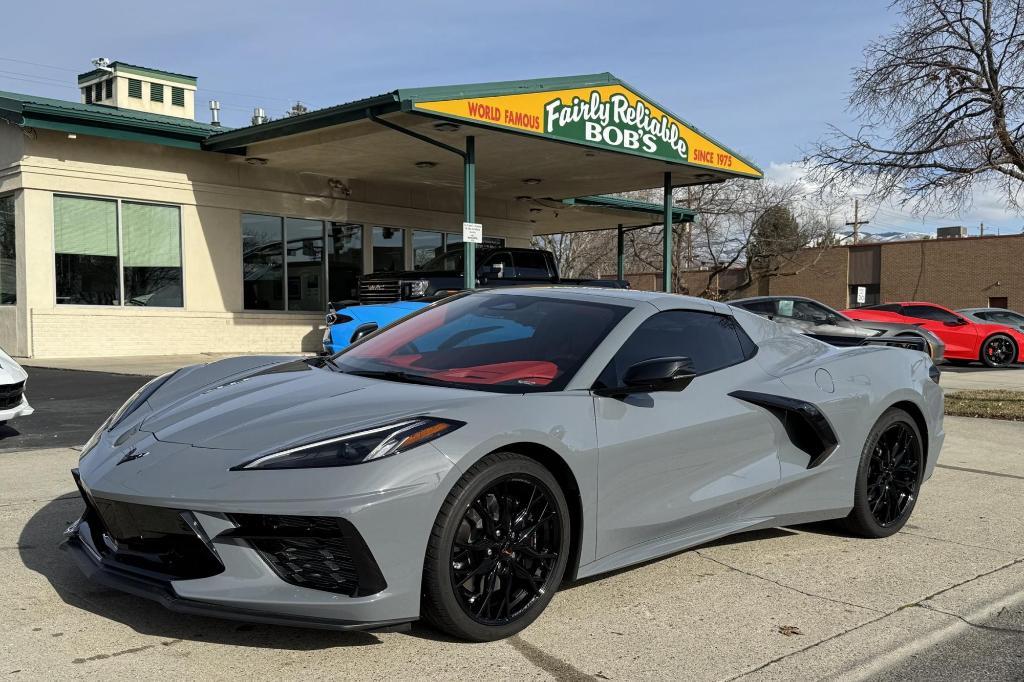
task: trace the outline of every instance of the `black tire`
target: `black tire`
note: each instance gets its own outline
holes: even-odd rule
[[[986,366],[993,368],[1007,367],[1013,364],[1017,358],[1017,347],[1013,340],[1004,334],[994,334],[985,340],[981,346],[980,359]]]
[[[563,493],[555,477],[535,460],[516,453],[497,452],[480,459],[457,482],[441,507],[429,539],[424,564],[421,616],[431,625],[457,638],[477,642],[498,640],[516,634],[535,620],[551,600],[562,579],[569,556],[571,526],[569,510]]]
[[[854,534],[870,538],[883,538],[893,535],[901,529],[909,518],[917,502],[925,465],[923,442],[919,429],[911,416],[899,408],[891,408],[883,414],[872,428],[864,445],[855,483],[854,507],[844,521],[846,529]],[[903,438],[907,439],[902,453]]]

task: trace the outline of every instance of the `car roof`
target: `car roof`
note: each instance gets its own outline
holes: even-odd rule
[[[540,286],[510,287],[498,287],[474,292],[474,295],[527,295],[590,301],[638,307],[648,304],[660,309],[672,309],[677,308],[711,310],[723,314],[732,315],[729,306],[723,303],[686,295],[658,292],[572,285],[544,285]]]
[[[761,301],[794,300],[806,301],[810,302],[819,303],[817,300],[809,297],[801,296],[764,295],[766,296],[760,296],[748,297],[727,301],[731,305],[742,303]]]

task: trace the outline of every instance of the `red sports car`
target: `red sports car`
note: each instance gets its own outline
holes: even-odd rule
[[[914,324],[934,333],[945,343],[945,359],[955,364],[978,361],[990,367],[1005,367],[1021,360],[1020,350],[1024,345],[1024,334],[1006,325],[977,323],[946,308],[932,303],[920,302],[901,302],[876,305],[841,311],[847,316],[856,320],[895,322]]]

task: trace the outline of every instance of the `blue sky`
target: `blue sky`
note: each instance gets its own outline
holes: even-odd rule
[[[610,71],[779,177],[792,175],[788,164],[831,123],[850,126],[844,103],[851,69],[861,61],[864,43],[888,31],[897,20],[885,0],[817,0],[629,2],[599,0],[498,3],[389,0],[378,2],[197,2],[181,0],[171,3],[125,2],[14,3],[3,9],[7,30],[0,46],[0,89],[77,100],[74,74],[91,68],[89,60],[97,56],[199,76],[198,119],[207,121],[206,100],[220,99],[225,125],[247,125],[253,106],[263,106],[271,116],[280,116],[297,98],[315,109],[399,88]],[[978,220],[1016,233],[1024,221],[1004,211],[997,197],[982,196],[964,216],[929,216],[924,227],[961,222],[976,226]],[[879,228],[921,229],[920,220],[888,206],[875,216]]]

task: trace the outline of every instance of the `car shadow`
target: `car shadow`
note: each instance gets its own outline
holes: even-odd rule
[[[381,640],[371,632],[345,632],[237,622],[176,613],[168,610],[157,603],[98,586],[85,579],[70,557],[59,549],[64,529],[80,516],[84,506],[76,493],[54,498],[32,516],[21,531],[18,542],[18,549],[22,563],[29,569],[43,576],[64,603],[125,625],[142,634],[173,640],[202,641],[235,646],[304,651],[380,644]]]
[[[4,440],[4,439],[17,436],[21,434],[21,432],[14,428],[8,423],[2,423],[0,426],[0,441]]]

